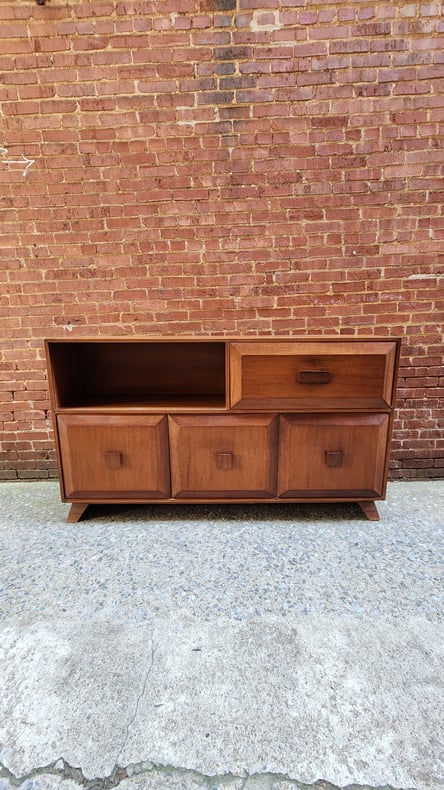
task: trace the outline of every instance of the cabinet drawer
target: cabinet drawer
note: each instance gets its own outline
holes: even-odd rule
[[[378,497],[383,495],[386,448],[389,424],[389,414],[351,415],[337,414],[333,415],[282,415],[280,419],[280,433],[278,494],[283,497]]]
[[[259,343],[240,342],[230,344],[231,404],[232,408],[291,409],[309,410],[380,409],[388,408],[392,403],[397,342],[376,341],[319,341],[313,342],[303,341]]]
[[[169,416],[170,433],[172,496],[177,497],[201,498],[206,497],[224,498],[271,497],[276,494],[277,442],[278,418],[273,415],[246,415],[182,416]]]
[[[62,466],[64,491],[67,498],[84,498],[92,500],[102,498],[152,498],[169,496],[170,488],[169,482],[167,417],[158,415],[148,416],[94,416],[72,414],[57,416]]]

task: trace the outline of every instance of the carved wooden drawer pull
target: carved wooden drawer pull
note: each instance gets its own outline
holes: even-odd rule
[[[122,464],[122,453],[114,451],[112,452],[105,452],[104,454],[105,466],[111,470],[120,468]]]
[[[233,453],[229,452],[216,452],[216,468],[222,470],[228,470],[233,468],[234,458]]]
[[[332,372],[327,370],[300,370],[298,374],[298,383],[303,384],[327,384],[331,382],[333,378]]]
[[[335,451],[325,451],[325,461],[327,466],[331,468],[337,468],[342,467],[344,458],[344,454],[342,450]]]

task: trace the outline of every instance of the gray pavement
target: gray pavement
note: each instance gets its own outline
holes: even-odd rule
[[[442,533],[444,506],[444,481],[389,484],[387,501],[378,505],[381,522],[367,522],[356,505],[168,506],[93,506],[79,524],[66,524],[67,506],[60,503],[57,482],[0,483],[0,790],[20,786],[25,790],[78,790],[79,786],[100,790],[119,786],[120,790],[280,790],[343,787],[437,790],[444,786]]]

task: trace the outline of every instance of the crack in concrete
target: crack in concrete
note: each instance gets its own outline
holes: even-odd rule
[[[245,790],[246,784],[248,780],[249,777],[247,771],[246,773],[245,780],[239,789],[240,790]]]
[[[12,787],[19,787],[26,782],[40,776],[49,775],[57,776],[63,779],[69,779],[87,790],[111,790],[119,785],[123,781],[132,777],[151,774],[155,779],[164,776],[176,777],[190,782],[190,787],[198,785],[209,790],[217,790],[217,785],[222,781],[226,790],[233,783],[233,790],[273,790],[275,782],[286,783],[295,790],[416,790],[416,788],[396,788],[391,785],[376,786],[357,784],[351,784],[340,787],[324,780],[318,780],[310,785],[291,778],[286,774],[267,772],[239,776],[231,773],[209,776],[194,770],[167,765],[154,764],[149,761],[133,764],[123,767],[116,765],[109,776],[90,779],[84,776],[82,769],[70,765],[62,757],[54,762],[42,767],[33,769],[28,773],[19,777],[15,776],[7,767],[0,762],[0,778],[6,779]],[[237,782],[243,782],[239,785],[234,786]]]
[[[45,766],[33,769],[28,773],[21,776],[15,776],[4,764],[0,763],[0,777],[5,779],[14,787],[19,787],[26,782],[34,779],[40,776],[57,776],[63,779],[70,779],[80,786],[87,788],[87,790],[111,790],[111,788],[117,787],[128,775],[125,769],[115,766],[111,774],[107,777],[101,778],[87,779],[84,775],[82,769],[70,765],[62,757]]]
[[[136,719],[138,712],[140,703],[145,693],[149,676],[153,670],[154,662],[154,656],[156,651],[156,647],[154,643],[154,631],[151,635],[151,660],[146,672],[141,692],[138,696],[136,702],[134,712],[126,728],[126,735],[123,744],[120,749],[115,762],[115,768],[119,767],[119,756],[123,753],[128,741],[131,727]]]

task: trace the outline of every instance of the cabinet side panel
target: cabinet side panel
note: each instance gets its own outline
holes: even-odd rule
[[[82,397],[83,390],[88,387],[88,372],[83,363],[82,351],[84,344],[80,343],[57,341],[47,341],[47,357],[53,407],[56,408],[74,402]]]

